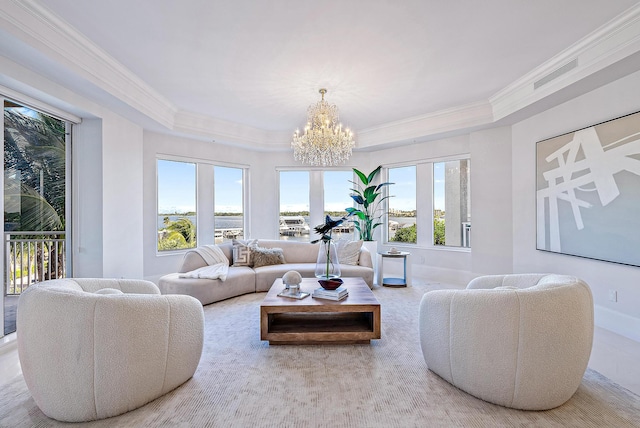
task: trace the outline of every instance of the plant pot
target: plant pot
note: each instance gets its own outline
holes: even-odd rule
[[[336,279],[328,279],[330,280],[321,279],[318,281],[320,284],[322,288],[329,290],[334,290],[336,289],[343,284],[343,280],[339,278],[334,278]]]
[[[379,256],[377,246],[377,241],[363,241],[363,246],[370,252],[372,261],[372,265],[374,272],[374,282],[380,285],[381,281],[378,277]]]

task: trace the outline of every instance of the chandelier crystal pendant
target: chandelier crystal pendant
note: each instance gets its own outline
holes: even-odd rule
[[[302,136],[297,129],[291,144],[294,150],[294,159],[315,166],[330,166],[342,164],[350,157],[355,144],[352,132],[348,129],[343,130],[339,120],[338,109],[336,105],[330,105],[325,101],[324,96],[327,90],[323,88],[319,90],[323,98],[317,103],[308,107],[308,120]]]

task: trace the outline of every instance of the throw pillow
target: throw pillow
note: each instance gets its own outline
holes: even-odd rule
[[[253,267],[256,268],[263,266],[282,264],[286,263],[283,252],[282,248],[264,248],[256,246],[252,249],[253,253]]]
[[[338,259],[340,264],[351,265],[358,265],[359,263],[360,252],[363,242],[362,240],[356,241],[341,239],[335,242],[338,255]]]
[[[233,266],[253,266],[252,255],[252,248],[257,247],[257,239],[249,240],[239,240],[233,239],[232,244],[232,252]]]

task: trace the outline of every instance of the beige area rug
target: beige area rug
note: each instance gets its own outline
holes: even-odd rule
[[[318,346],[270,346],[259,339],[259,305],[265,293],[247,295],[206,306],[205,346],[200,364],[193,378],[175,390],[141,408],[114,418],[74,426],[109,427],[425,427],[640,427],[640,397],[618,386],[596,372],[588,370],[576,394],[564,406],[545,412],[518,411],[486,403],[457,389],[428,370],[422,356],[418,335],[418,307],[421,296],[430,289],[442,288],[437,284],[426,284],[403,289],[377,288],[373,291],[382,304],[382,339],[373,341],[370,345]],[[3,388],[0,394],[0,427],[53,427],[67,425],[45,418],[34,402],[20,377]]]

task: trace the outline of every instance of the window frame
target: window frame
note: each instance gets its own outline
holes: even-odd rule
[[[196,245],[214,244],[215,237],[214,233],[215,227],[213,182],[215,166],[243,169],[243,205],[245,213],[250,211],[250,180],[251,176],[249,165],[220,161],[163,153],[155,153],[155,205],[156,221],[154,233],[155,237],[155,251],[156,257],[170,256],[183,253],[191,249],[182,249],[159,251],[157,243],[158,183],[158,174],[157,161],[161,160],[192,163],[196,164]],[[243,227],[246,240],[251,236],[249,217],[244,214]],[[206,226],[209,220],[206,215],[210,211],[211,219],[211,239],[208,239]],[[209,199],[203,197],[202,191],[207,191],[211,194]]]
[[[196,248],[200,240],[200,219],[198,215],[199,209],[199,166],[198,162],[192,159],[172,156],[156,156],[155,163],[156,186],[155,199],[155,218],[154,225],[155,229],[154,233],[155,237],[155,250],[157,255],[165,255],[185,252],[194,248]],[[194,190],[195,194],[195,247],[165,250],[159,250],[158,228],[159,206],[159,192],[160,188],[159,177],[159,168],[158,166],[160,161],[176,162],[189,163],[194,165],[195,169],[194,173],[195,177],[195,186]]]
[[[383,164],[381,180],[389,181],[388,169],[409,166],[416,166],[416,209],[417,243],[390,241],[388,236],[389,208],[389,198],[386,202],[383,218],[382,244],[388,246],[413,248],[420,250],[425,249],[438,251],[459,252],[471,253],[471,247],[465,247],[434,245],[434,232],[433,228],[434,208],[434,175],[433,166],[437,163],[458,160],[471,160],[471,153],[462,153],[452,155],[421,159],[409,162],[403,162]],[[393,185],[386,187],[384,195],[393,195]],[[469,176],[469,188],[473,185]],[[469,191],[469,199],[472,199]]]
[[[277,217],[276,221],[277,227],[275,240],[284,240],[280,232],[280,223],[282,199],[282,173],[307,173],[308,175],[307,203],[309,208],[309,240],[311,240],[313,233],[311,224],[315,224],[312,219],[312,205],[313,207],[312,198],[312,182],[316,181],[312,175],[313,169],[299,168],[276,168],[278,200],[277,209]]]
[[[248,168],[239,166],[230,166],[232,165],[214,163],[212,164],[213,170],[213,218],[214,222],[213,226],[214,230],[214,244],[215,242],[215,235],[216,225],[215,227],[216,215],[216,168],[238,169],[241,173],[242,189],[241,201],[242,205],[241,211],[242,215],[242,235],[243,239],[247,239],[250,236],[247,232],[247,223],[248,225],[247,216],[247,184]],[[228,241],[224,241],[224,236],[222,242],[230,242]]]
[[[416,237],[416,242],[395,241],[391,241],[389,235],[390,207],[393,197],[388,197],[383,206],[384,212],[382,216],[383,230],[382,234],[385,244],[397,246],[405,246],[405,245],[414,247],[419,245],[419,236]],[[421,229],[419,226],[418,191],[418,163],[405,162],[405,163],[391,165],[384,167],[384,181],[389,181],[391,183],[390,170],[395,169],[411,167],[415,167],[415,182],[416,182],[414,199],[416,208],[415,207],[416,215],[416,230]],[[393,185],[385,186],[385,188],[382,197],[386,196],[393,195]]]

